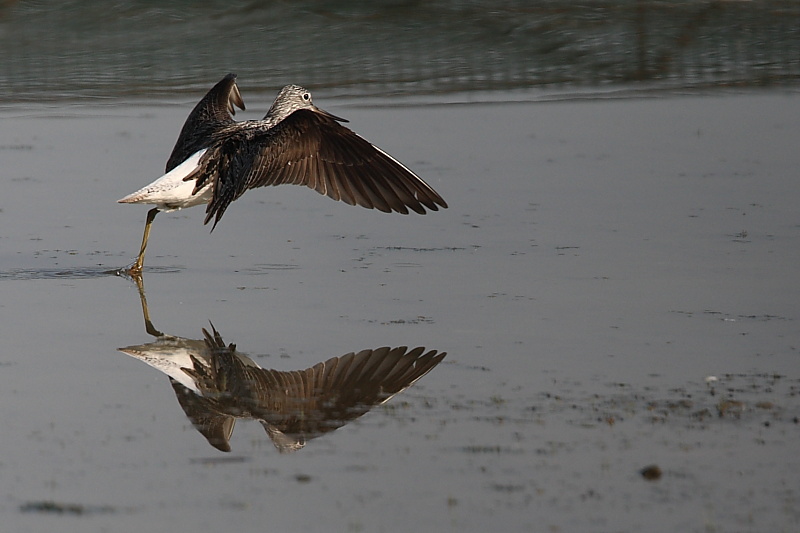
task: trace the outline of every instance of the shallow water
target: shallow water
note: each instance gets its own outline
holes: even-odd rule
[[[473,96],[453,95],[425,99],[316,101],[423,176],[451,204],[449,209],[424,216],[393,216],[343,205],[304,189],[288,187],[250,191],[233,205],[212,235],[198,208],[156,218],[143,284],[155,328],[170,335],[199,340],[210,323],[265,369],[295,370],[344,353],[383,346],[419,346],[449,352],[444,362],[386,405],[288,455],[278,453],[258,423],[243,421],[236,426],[228,455],[211,447],[185,417],[166,376],[117,349],[149,342],[136,285],[109,272],[128,263],[138,250],[146,208],[114,201],[158,176],[191,103],[129,100],[107,105],[6,106],[0,112],[0,156],[3,162],[0,208],[0,400],[3,410],[0,510],[5,528],[16,531],[215,531],[234,523],[239,530],[372,531],[418,530],[507,531],[793,531],[800,521],[797,479],[800,394],[798,317],[800,246],[796,144],[800,134],[800,95],[794,90],[654,94],[638,98],[559,98],[497,93],[486,103],[463,103]],[[241,81],[249,119],[262,115],[272,95],[250,93]],[[639,471],[657,464],[661,477],[649,481]]]

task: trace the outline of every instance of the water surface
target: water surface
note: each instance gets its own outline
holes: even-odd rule
[[[580,16],[549,3],[529,12],[511,2],[490,13],[477,4],[400,4],[358,9],[334,3],[301,3],[303,31],[285,25],[289,5],[261,9],[206,1],[192,11],[138,3],[103,11],[72,2],[55,5],[20,3],[2,8],[0,39],[20,42],[20,53],[0,59],[0,85],[6,88],[0,115],[0,339],[0,402],[4,406],[0,436],[0,510],[5,528],[15,531],[218,531],[234,523],[239,530],[370,531],[795,531],[798,526],[798,345],[800,234],[797,169],[800,99],[796,85],[796,3],[591,4]],[[112,273],[134,259],[147,208],[114,202],[160,175],[181,125],[201,93],[231,69],[237,72],[249,119],[263,116],[278,86],[290,81],[314,86],[316,104],[351,121],[351,127],[411,167],[443,195],[451,208],[423,216],[388,215],[337,203],[304,188],[281,187],[251,191],[235,202],[212,234],[198,208],[157,217],[143,274],[148,313],[144,316],[137,284]],[[404,346],[449,352],[445,360],[406,391],[294,453],[280,454],[258,421],[239,420],[227,453],[214,448],[187,417],[166,374],[118,350],[154,342],[154,331],[198,343],[213,325],[240,352],[265,369],[297,370],[352,351]],[[638,56],[637,4],[660,13]],[[447,45],[478,26],[488,28],[467,46]],[[210,42],[194,51],[180,37],[190,30]],[[254,31],[270,38],[268,48],[251,38]]]

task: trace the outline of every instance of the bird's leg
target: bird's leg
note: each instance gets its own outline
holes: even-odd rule
[[[156,329],[151,321],[148,307],[144,288],[144,284],[141,276],[134,276],[134,280],[137,286],[140,298],[146,332],[155,337],[165,336],[162,332]]]
[[[142,272],[144,260],[144,257],[152,224],[159,211],[158,208],[152,208],[147,214],[146,221],[140,251],[136,261],[132,264],[128,270],[132,276],[140,276]]]

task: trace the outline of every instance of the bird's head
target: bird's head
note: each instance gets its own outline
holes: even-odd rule
[[[314,105],[311,94],[309,90],[297,85],[287,85],[282,88],[269,110],[265,118],[276,123],[286,118],[297,110],[309,110],[326,117],[341,122],[347,122],[346,120],[331,114],[321,109]]]

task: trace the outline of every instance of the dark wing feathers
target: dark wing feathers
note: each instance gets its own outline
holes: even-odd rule
[[[258,143],[252,140],[254,132],[240,126],[243,122],[231,127],[231,131],[205,153],[201,161],[201,177],[196,180],[195,191],[199,191],[209,180],[213,182],[213,195],[207,207],[204,223],[206,224],[214,217],[214,228],[221,218],[230,203],[239,198],[248,188],[248,177],[262,162],[262,151]]]
[[[235,105],[244,110],[245,106],[235,82],[236,74],[228,74],[209,91],[198,103],[189,115],[183,126],[166,166],[167,173],[173,169],[197,151],[210,145],[214,140],[218,132],[231,124],[235,123],[231,115],[235,114]]]
[[[197,191],[210,179],[215,183],[213,197],[207,207],[205,224],[214,218],[214,227],[231,202],[237,199],[248,189],[285,184],[304,185],[335,200],[387,212],[409,213],[409,209],[421,214],[426,213],[425,208],[435,211],[448,205],[430,186],[393,158],[335,120],[310,110],[300,110],[295,112],[272,128],[266,129],[261,121],[233,123],[217,134],[218,140],[204,157],[204,177],[197,180]]]

